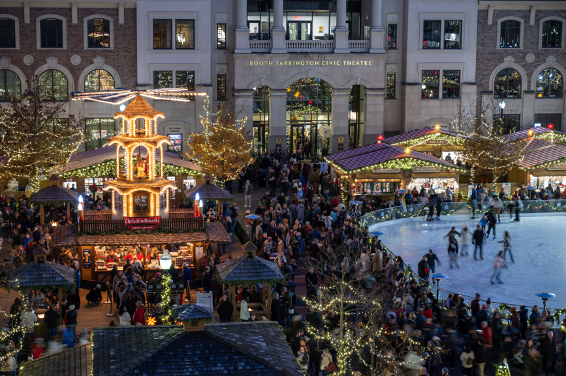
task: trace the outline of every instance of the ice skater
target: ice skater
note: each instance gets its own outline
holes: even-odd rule
[[[483,245],[484,237],[483,232],[480,226],[481,225],[477,225],[476,231],[474,233],[472,239],[472,244],[475,245],[474,252],[474,259],[477,260],[477,251],[479,247],[480,253],[480,257],[483,261]]]
[[[487,222],[487,218],[485,214],[481,216],[480,222],[481,228],[484,235],[485,235]]]
[[[462,248],[461,256],[467,256],[468,254],[468,239],[467,241],[468,234],[472,234],[469,231],[467,224],[464,224],[464,226],[461,231],[461,250]]]
[[[509,252],[510,258],[513,263],[514,263],[514,258],[512,253],[511,248],[512,247],[510,243],[511,240],[510,235],[508,231],[505,231],[504,236],[504,240],[499,242],[499,243],[503,243],[504,251],[503,257],[505,261],[507,252]]]
[[[492,229],[493,229],[493,238],[495,241],[496,237],[496,225],[497,221],[495,216],[493,212],[489,211],[491,212],[486,213],[487,217],[488,229],[486,235],[486,239],[488,238]]]
[[[457,242],[455,238],[454,237],[450,243],[449,242],[448,249],[448,253],[450,260],[450,268],[453,269],[453,265],[454,263],[458,269],[460,267],[459,266],[457,262],[458,258],[458,246]]]
[[[503,251],[499,251],[494,261],[493,268],[494,270],[490,280],[491,284],[495,284],[493,280],[494,280],[494,277],[498,282],[499,284],[503,284],[500,277],[501,277],[501,272],[503,268],[507,268],[503,255],[504,253]]]

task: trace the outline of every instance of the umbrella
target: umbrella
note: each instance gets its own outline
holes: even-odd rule
[[[381,232],[378,231],[369,233],[371,236],[379,236],[384,235],[384,232]]]
[[[261,218],[258,215],[252,214],[250,215],[245,216],[245,218],[252,219],[256,219]]]
[[[350,205],[354,204],[355,205],[361,204],[364,202],[360,201],[359,201],[355,200],[357,201],[352,201],[351,200]]]

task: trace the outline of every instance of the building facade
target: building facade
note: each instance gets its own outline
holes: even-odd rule
[[[43,89],[64,103],[68,112],[84,117],[92,137],[84,144],[87,150],[104,145],[118,126],[113,118],[120,106],[87,101],[70,101],[72,92],[123,87],[129,89],[184,87],[207,93],[213,107],[226,100],[240,116],[246,116],[249,129],[253,132],[255,150],[269,152],[281,147],[305,157],[320,156],[373,143],[378,135],[389,136],[438,124],[450,131],[452,121],[465,111],[502,98],[507,103],[501,121],[508,129],[529,127],[536,123],[561,129],[565,103],[562,86],[564,47],[564,1],[392,0],[347,0],[308,2],[300,0],[181,0],[114,2],[79,1],[66,3],[45,1],[3,3],[0,12],[0,101],[22,92],[33,75],[39,75]],[[205,97],[197,96],[191,103],[149,100],[154,109],[165,113],[165,119],[158,123],[158,133],[171,137],[170,151],[187,151],[187,133],[200,130],[199,117],[205,114]]]

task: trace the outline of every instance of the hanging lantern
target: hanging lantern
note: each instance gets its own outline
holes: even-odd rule
[[[384,138],[385,137],[381,134],[380,134],[377,136],[377,140],[380,144],[381,142]]]

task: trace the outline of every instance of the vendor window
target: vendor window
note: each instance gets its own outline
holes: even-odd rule
[[[116,192],[114,192],[114,210],[122,210],[123,208],[123,196]]]
[[[149,195],[134,195],[134,213],[141,213],[148,212],[149,210]]]

